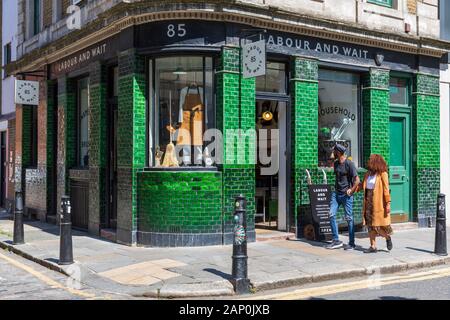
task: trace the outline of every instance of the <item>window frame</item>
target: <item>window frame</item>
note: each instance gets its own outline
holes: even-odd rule
[[[393,0],[367,0],[367,2],[373,4],[383,6],[389,8],[393,8]]]
[[[42,28],[42,0],[33,0],[32,4],[33,8],[33,18],[31,26],[32,28],[32,36],[34,36],[40,33]]]
[[[11,63],[12,59],[12,51],[11,42],[8,43],[3,46],[3,65],[4,67],[10,63]],[[4,79],[7,78],[7,73],[5,68],[3,68],[3,77]]]
[[[362,101],[363,93],[362,95],[363,85],[363,78],[364,72],[359,70],[346,69],[335,68],[327,66],[319,66],[318,75],[318,87],[320,82],[320,70],[342,72],[357,75],[359,76],[359,80],[357,92],[357,119],[358,117],[357,126],[357,138],[358,140],[357,145],[359,150],[358,155],[358,164],[357,169],[363,168],[364,153],[364,149],[363,138],[364,140],[363,131],[363,106]],[[328,167],[321,166],[318,163],[318,169],[331,169]],[[319,131],[317,134],[318,144],[319,142]],[[319,103],[316,108],[319,109]],[[317,121],[317,125],[319,129],[319,124]],[[354,159],[353,155],[351,159]],[[319,91],[318,96],[319,98]]]
[[[284,59],[275,59],[277,58],[272,59],[269,57],[266,62],[266,66],[270,63],[274,63],[283,64],[285,68],[284,70],[285,74],[285,85],[284,92],[280,93],[278,92],[262,91],[258,91],[256,87],[256,83],[258,76],[255,80],[255,92],[257,96],[267,96],[278,97],[282,98],[289,95],[290,90],[289,81],[290,74],[289,73],[290,71],[289,62]],[[262,76],[260,77],[266,77],[266,75]]]
[[[211,94],[212,96],[212,105],[214,122],[212,127],[217,128],[216,90],[216,74],[218,58],[217,54],[210,52],[201,52],[174,53],[163,55],[160,54],[147,57],[146,62],[147,84],[147,89],[146,91],[148,95],[147,102],[146,141],[146,169],[168,171],[172,168],[155,167],[155,163],[154,154],[156,146],[156,115],[158,114],[156,111],[157,105],[156,76],[156,61],[161,58],[186,57],[201,57],[203,60],[203,84],[206,84],[206,58],[211,58],[212,76]],[[206,167],[202,165],[179,166],[177,170],[195,171],[196,170],[216,170],[218,166],[215,162],[212,167]],[[203,90],[203,101],[206,101],[207,90]],[[211,129],[210,126],[204,130]]]
[[[80,114],[81,110],[80,95],[80,81],[86,80],[87,84],[88,96],[88,100],[87,113],[88,111],[87,120],[87,135],[88,151],[89,149],[89,121],[90,99],[90,79],[89,75],[84,75],[78,77],[74,79],[75,83],[76,97],[75,99],[76,103],[75,109],[76,108],[75,114],[76,116],[76,148],[75,152],[76,156],[76,163],[75,167],[81,169],[89,169],[89,150],[88,153],[88,165],[86,166],[80,163],[81,147],[81,123]]]
[[[390,107],[394,107],[411,108],[412,106],[412,79],[411,75],[400,73],[392,72],[390,73],[389,84],[389,101]],[[394,78],[406,80],[407,82],[407,87],[406,85],[407,93],[407,103],[405,104],[399,104],[391,103],[390,96],[390,90],[391,86],[390,83],[391,79],[395,79]]]
[[[4,44],[4,58],[3,65],[5,66],[11,62],[12,58],[12,51],[11,42]]]

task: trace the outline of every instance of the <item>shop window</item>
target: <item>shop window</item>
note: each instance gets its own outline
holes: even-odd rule
[[[78,167],[88,167],[89,161],[88,147],[89,147],[89,105],[89,78],[85,78],[78,80],[77,85],[77,149]]]
[[[360,78],[358,74],[337,71],[325,70],[320,70],[319,75],[319,138],[318,136],[319,146],[318,151],[319,157],[318,162],[320,167],[333,167],[333,161],[331,157],[332,150],[335,144],[343,144],[347,149],[347,154],[358,168],[360,155],[358,129],[359,125],[359,98]]]
[[[261,92],[266,92],[282,94],[286,94],[287,90],[286,79],[286,65],[283,63],[271,62],[267,62],[266,71],[266,75],[262,76],[256,78],[256,91]]]
[[[208,129],[214,128],[214,121],[215,117],[213,93],[213,59],[208,57],[194,56],[175,57],[157,58],[150,65],[151,82],[154,78],[154,84],[150,83],[150,97],[154,97],[153,110],[150,115],[150,148],[149,157],[151,166],[161,167],[192,166],[208,166],[213,165],[210,161],[212,154],[207,149],[203,140],[203,134]]]
[[[390,81],[390,100],[391,104],[398,105],[409,105],[409,83],[408,79],[402,78],[391,78]]]
[[[393,1],[391,0],[368,0],[369,3],[371,3],[384,6],[392,8],[393,6]]]

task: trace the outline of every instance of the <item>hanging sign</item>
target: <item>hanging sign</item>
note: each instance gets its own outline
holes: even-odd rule
[[[243,78],[249,78],[256,77],[265,75],[266,71],[266,43],[263,39],[261,41],[250,43],[243,46]]]
[[[16,80],[15,85],[15,103],[25,105],[39,105],[39,81],[32,81]]]

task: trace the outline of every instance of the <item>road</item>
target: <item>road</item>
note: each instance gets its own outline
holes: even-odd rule
[[[334,281],[321,284],[312,284],[297,288],[291,288],[283,289],[257,294],[251,297],[241,298],[244,300],[339,300],[446,300],[450,300],[450,268],[446,266],[429,269],[420,270],[388,275],[376,275],[364,278]]]
[[[320,299],[329,300],[398,300],[408,299],[429,300],[450,300],[450,266],[444,266],[433,268],[387,275],[374,274],[365,278],[343,280],[311,284],[305,286],[281,289],[259,293],[249,296],[235,298],[245,300],[316,300]],[[0,300],[103,300],[134,299],[133,297],[115,293],[103,292],[74,282],[65,276],[26,259],[6,251],[0,251]],[[231,297],[222,297],[227,300]]]
[[[326,295],[315,299],[340,300],[450,300],[450,276],[437,279],[415,282],[409,282],[385,286],[379,289],[371,289],[359,290],[336,294]]]
[[[102,292],[89,288],[78,283],[57,272],[48,269],[14,254],[4,251],[0,251],[0,300],[92,300],[129,299],[132,297]]]

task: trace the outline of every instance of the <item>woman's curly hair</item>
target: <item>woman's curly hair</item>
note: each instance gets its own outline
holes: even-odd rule
[[[372,154],[369,158],[367,164],[367,170],[368,170],[370,174],[380,174],[384,172],[387,172],[387,164],[383,157],[381,155],[377,154]]]

